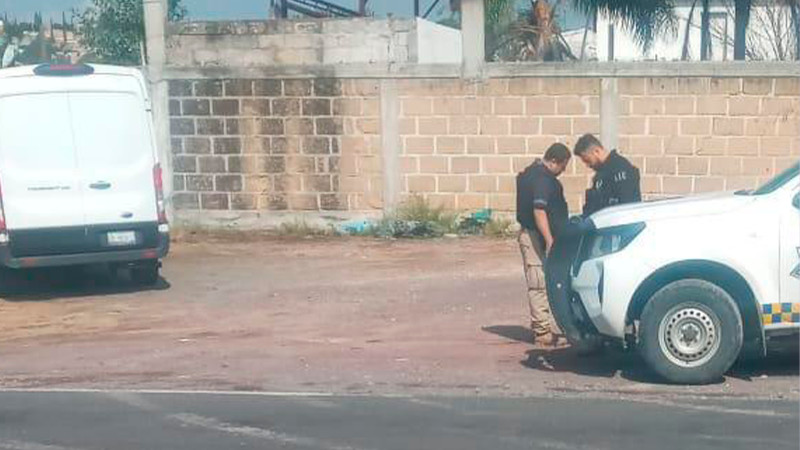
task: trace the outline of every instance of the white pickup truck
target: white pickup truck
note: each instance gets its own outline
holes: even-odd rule
[[[562,275],[557,264],[547,270],[554,312],[569,336],[585,345],[601,338],[612,338],[637,348],[648,365],[663,378],[676,383],[708,383],[719,379],[745,350],[764,353],[769,336],[800,332],[800,193],[799,166],[793,166],[756,190],[713,194],[614,207],[594,214],[573,237],[574,244],[560,256],[568,255],[569,264],[561,264]]]

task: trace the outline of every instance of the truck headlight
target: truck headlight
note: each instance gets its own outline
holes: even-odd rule
[[[576,267],[579,268],[582,262],[612,254],[621,251],[639,235],[645,227],[645,223],[634,223],[625,225],[598,229],[588,234],[583,238]]]

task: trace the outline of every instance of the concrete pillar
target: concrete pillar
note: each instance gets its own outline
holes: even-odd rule
[[[150,86],[152,109],[159,160],[163,171],[165,198],[168,215],[172,217],[173,211],[171,197],[173,190],[173,178],[169,124],[169,111],[168,84],[164,77],[164,68],[166,64],[166,48],[167,0],[144,0],[144,16],[146,36],[146,55],[145,70]]]
[[[484,0],[461,0],[462,56],[462,75],[466,78],[479,78],[483,76],[485,64],[485,40],[484,29],[485,21]]]
[[[606,148],[610,150],[618,147],[619,100],[618,83],[618,78],[604,78],[601,80],[600,109],[600,118],[601,140]]]
[[[399,130],[400,102],[398,96],[396,81],[392,79],[382,79],[380,87],[380,101],[382,152],[383,198],[383,206],[384,214],[392,214],[400,204],[401,196],[400,151],[401,147],[401,140]]]
[[[166,45],[165,40],[167,17],[167,0],[143,0],[144,4],[144,16],[146,36],[147,58],[146,64],[149,70],[157,69],[162,70],[166,63]]]

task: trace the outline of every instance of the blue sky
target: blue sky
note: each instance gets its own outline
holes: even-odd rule
[[[245,19],[261,19],[266,17],[269,0],[183,0],[189,11],[190,18],[198,20]],[[9,17],[16,17],[20,19],[32,18],[34,12],[41,11],[45,18],[51,17],[56,20],[60,20],[62,11],[69,11],[73,8],[83,8],[90,0],[0,0],[0,14],[7,13]],[[413,10],[412,0],[371,0],[370,7],[375,11],[376,15],[383,16],[388,12],[403,16],[411,15]],[[358,0],[329,0],[346,7],[356,9]],[[421,0],[421,8],[423,12],[434,0]],[[448,0],[440,0],[440,8],[448,4]]]

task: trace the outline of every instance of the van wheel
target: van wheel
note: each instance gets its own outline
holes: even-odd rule
[[[641,318],[640,341],[639,350],[643,358],[657,374],[669,381],[682,384],[705,384],[718,381],[736,360],[742,347],[743,329],[740,313],[734,301],[728,293],[713,283],[696,279],[687,279],[670,283],[654,294],[644,308]]]
[[[159,281],[160,277],[159,270],[161,264],[157,261],[142,261],[131,267],[131,277],[135,284],[150,286],[154,285]]]

